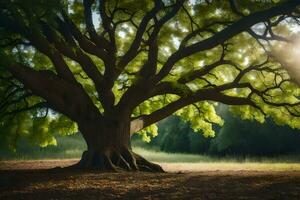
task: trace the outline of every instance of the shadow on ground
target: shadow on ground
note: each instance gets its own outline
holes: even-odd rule
[[[41,199],[45,200],[50,199],[300,199],[300,171],[276,172],[268,171],[209,171],[185,173],[101,173],[93,171],[84,172],[60,170],[36,169],[23,169],[15,163],[10,168],[0,167],[0,199]],[[38,165],[38,163],[32,163],[32,165]]]

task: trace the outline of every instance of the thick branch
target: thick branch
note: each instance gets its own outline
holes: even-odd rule
[[[171,11],[165,14],[162,18],[158,20],[155,17],[154,20],[155,22],[152,33],[151,33],[147,42],[149,46],[148,59],[144,66],[142,67],[141,71],[141,75],[148,78],[155,74],[156,72],[157,64],[158,50],[158,46],[157,42],[159,33],[164,24],[165,24],[175,16],[183,5],[184,0],[178,0],[172,7]]]
[[[43,27],[44,33],[49,41],[54,44],[56,49],[61,52],[64,56],[68,57],[73,60],[79,63],[81,66],[84,72],[92,79],[98,89],[101,84],[102,78],[102,76],[97,68],[97,67],[89,56],[82,51],[77,45],[72,36],[69,36],[65,35],[66,39],[66,41],[63,40],[63,39],[56,30],[55,30],[50,26],[44,22],[41,22]]]
[[[71,82],[76,82],[76,80],[65,62],[59,52],[56,51],[47,41],[47,40],[37,33],[24,25],[25,24],[22,20],[22,16],[21,15],[17,15],[18,18],[12,19],[6,16],[2,13],[0,13],[0,18],[3,20],[0,20],[0,28],[1,26],[13,32],[19,33],[21,35],[25,36],[30,42],[34,44],[37,49],[44,54],[49,57],[49,58],[52,62],[58,74]],[[18,14],[17,11],[16,14]]]
[[[155,6],[148,12],[145,14],[139,25],[134,39],[130,47],[120,61],[118,65],[120,68],[124,68],[138,53],[138,50],[141,44],[143,37],[144,34],[149,23],[161,9],[163,9],[164,6],[161,0],[156,0],[155,2]]]
[[[131,121],[131,133],[137,132],[143,128],[148,126],[161,120],[167,117],[178,110],[179,110],[191,104],[201,101],[205,100],[209,100],[223,103],[229,105],[250,105],[256,107],[256,105],[249,99],[248,98],[236,97],[229,96],[215,91],[211,89],[206,89],[208,90],[201,90],[199,91],[195,94],[187,97],[183,97],[150,114],[141,116]]]
[[[53,109],[64,114],[74,120],[78,119],[79,115],[80,117],[84,116],[88,119],[100,116],[98,109],[94,105],[90,98],[79,84],[75,85],[68,82],[55,75],[52,71],[36,71],[31,68],[25,66],[21,64],[14,62],[10,61],[2,64],[7,66],[8,70],[20,81],[24,84],[25,87],[29,89],[35,94],[45,99]],[[74,93],[76,93],[76,98],[74,98]],[[89,115],[85,116],[87,112]]]
[[[103,48],[109,51],[111,51],[112,50],[109,41],[108,41],[102,36],[97,34],[93,23],[91,7],[94,2],[94,0],[83,0],[84,10],[84,14],[85,18],[86,28],[92,41],[100,48]]]
[[[66,26],[68,27],[68,31],[72,34],[77,41],[81,48],[88,53],[89,53],[96,56],[101,59],[105,62],[109,62],[109,56],[105,50],[101,48],[98,47],[85,36],[84,36],[78,28],[74,23],[75,22],[71,21],[66,13],[62,11],[62,14],[64,18],[65,22],[65,23],[58,18],[57,20],[61,25],[62,26]]]
[[[227,40],[240,33],[247,30],[252,26],[260,22],[265,21],[273,17],[291,12],[295,9],[296,6],[300,5],[300,2],[296,0],[291,0],[276,6],[275,6],[267,10],[261,11],[254,13],[242,18],[231,25],[225,28],[221,31],[215,34],[209,38],[186,47],[181,48],[173,54],[169,58],[160,71],[153,80],[154,84],[158,82],[168,75],[174,64],[183,58],[189,56],[198,52],[210,49],[218,45],[223,43]]]

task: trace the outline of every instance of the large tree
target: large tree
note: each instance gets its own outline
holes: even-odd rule
[[[212,124],[223,124],[222,120],[215,112],[216,101],[231,105],[234,112],[247,119],[251,118],[263,122],[266,117],[271,117],[279,124],[287,124],[295,128],[300,128],[300,112],[299,89],[282,66],[288,63],[277,50],[294,41],[300,17],[299,0],[256,1],[250,0],[196,0],[192,1],[178,0],[74,0],[70,1],[56,0],[1,0],[0,5],[0,40],[1,50],[0,67],[1,73],[0,84],[0,127],[2,136],[14,136],[7,142],[11,144],[24,134],[43,145],[56,143],[52,135],[57,132],[69,133],[78,127],[88,146],[76,168],[96,168],[104,170],[116,170],[120,169],[135,170],[162,171],[161,167],[148,161],[132,152],[130,144],[131,134],[138,132],[147,139],[149,132],[156,134],[155,123],[174,113],[188,121],[195,130],[201,129],[207,137],[214,134]]]

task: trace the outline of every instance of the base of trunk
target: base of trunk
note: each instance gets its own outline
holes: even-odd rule
[[[82,155],[81,161],[70,167],[76,169],[90,169],[104,171],[136,171],[159,172],[164,172],[160,165],[150,162],[141,156],[135,153],[128,149],[125,149],[121,151],[109,151],[105,153],[101,153],[92,151],[85,151]]]

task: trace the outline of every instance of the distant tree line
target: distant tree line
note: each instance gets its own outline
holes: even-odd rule
[[[220,127],[214,127],[217,136],[205,138],[201,132],[195,133],[190,127],[188,123],[183,121],[177,116],[172,116],[159,123],[158,130],[159,134],[147,144],[143,144],[140,142],[136,142],[140,139],[135,138],[135,142],[146,147],[154,148],[168,152],[176,152],[202,154],[207,154],[223,156],[224,155],[243,155],[266,156],[294,153],[300,153],[300,131],[289,127],[276,125],[272,120],[268,119],[262,124],[256,121],[244,120],[234,116],[226,110],[223,115],[225,122],[224,126]]]

